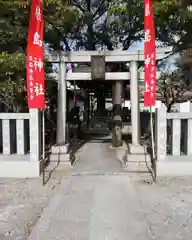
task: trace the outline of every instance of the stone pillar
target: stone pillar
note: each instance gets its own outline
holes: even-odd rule
[[[115,87],[116,85],[113,81],[112,86],[112,103],[114,107],[115,104]]]
[[[138,145],[140,142],[140,115],[139,102],[138,83],[138,66],[136,61],[132,61],[130,64],[130,78],[131,76],[130,83],[130,89],[131,107],[131,116],[132,134],[132,144],[134,145]]]
[[[85,95],[84,104],[85,118],[87,129],[89,125],[89,119],[90,121],[89,117],[90,119],[90,99],[89,90],[86,90]]]
[[[115,81],[114,92],[114,105],[120,105],[121,107],[121,102],[122,88],[122,81]]]
[[[121,110],[121,103],[122,85],[122,81],[115,81],[115,83],[112,87],[112,91],[113,111],[113,122],[112,139],[112,145],[115,147],[121,146],[122,144],[122,127]]]
[[[121,103],[122,87],[122,81],[115,81],[115,83],[113,83],[112,88],[112,99],[113,109],[117,109],[117,107],[120,111],[121,107]],[[119,115],[121,114],[117,114],[115,110],[114,115],[115,117],[115,115]]]
[[[58,98],[57,117],[57,145],[60,146],[65,145],[66,141],[66,94],[67,96],[66,91],[66,63],[62,61],[60,63],[60,78],[58,84]]]

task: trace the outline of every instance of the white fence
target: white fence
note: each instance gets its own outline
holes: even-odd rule
[[[40,112],[36,109],[31,109],[29,113],[0,113],[0,177],[35,177],[39,176],[40,172],[40,167],[41,163],[40,159],[41,155],[40,152],[41,150],[40,145],[41,140],[40,127]]]
[[[185,112],[167,113],[166,105],[162,104],[161,105],[160,109],[157,110],[156,127],[156,141],[157,163],[157,175],[192,175],[192,112]]]

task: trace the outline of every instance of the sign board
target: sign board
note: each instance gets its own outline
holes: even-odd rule
[[[105,80],[105,56],[91,56],[91,76],[93,80]]]

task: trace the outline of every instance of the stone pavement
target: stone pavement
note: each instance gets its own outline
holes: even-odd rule
[[[81,148],[76,157],[77,158],[75,163],[72,169],[72,175],[76,175],[81,174],[81,175],[96,174],[100,175],[105,174],[121,173],[124,172],[121,162],[116,160],[115,154],[115,150],[111,149],[110,148],[110,139],[107,137],[99,139],[88,142]]]
[[[192,222],[190,218],[192,210],[192,199],[187,201],[186,193],[179,192],[177,187],[172,189],[166,186],[148,185],[142,185],[135,176],[128,175],[123,170],[120,163],[115,158],[115,153],[110,149],[108,143],[95,142],[93,141],[85,144],[81,150],[77,153],[77,159],[72,169],[70,178],[64,180],[57,192],[53,197],[38,223],[27,240],[147,240],[151,239],[166,240],[192,239]],[[172,206],[172,200],[175,206],[178,206],[178,208]],[[180,202],[183,198],[185,202]],[[186,218],[183,214],[187,214]]]

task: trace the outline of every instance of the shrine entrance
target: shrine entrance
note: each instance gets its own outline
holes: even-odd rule
[[[67,100],[67,82],[76,82],[80,89],[83,85],[84,97],[84,109],[86,121],[86,126],[90,126],[91,122],[95,118],[103,118],[104,116],[108,117],[107,125],[112,137],[112,146],[117,147],[122,145],[122,128],[124,128],[124,123],[122,117],[122,100],[127,92],[128,99],[130,96],[131,108],[130,121],[127,128],[131,135],[131,147],[137,150],[140,145],[140,110],[139,103],[140,101],[138,85],[140,81],[144,80],[144,72],[139,70],[139,65],[144,62],[144,52],[140,50],[135,52],[121,51],[110,51],[102,52],[90,51],[68,52],[52,53],[47,57],[47,61],[54,63],[59,64],[59,73],[56,77],[58,81],[58,96],[57,119],[57,140],[56,145],[52,147],[52,154],[56,159],[61,158],[60,161],[70,161],[69,146],[67,138],[66,117],[68,101]],[[81,67],[81,71],[67,72],[67,63],[77,64],[79,66],[87,66],[86,71],[82,71],[83,67]],[[171,49],[163,48],[161,49],[157,49],[157,60],[164,59]],[[105,109],[107,97],[112,99],[112,112],[106,116]],[[90,101],[93,96],[97,103],[97,113],[93,116]]]

